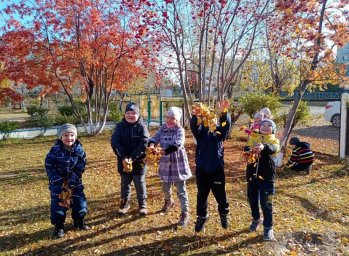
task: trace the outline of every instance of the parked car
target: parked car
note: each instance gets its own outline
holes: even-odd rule
[[[328,102],[326,106],[325,107],[324,116],[325,120],[331,122],[333,126],[334,127],[339,128],[341,125],[341,121],[340,106],[341,102],[339,101],[334,101],[332,102]]]

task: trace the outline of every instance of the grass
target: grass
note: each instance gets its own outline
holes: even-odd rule
[[[216,204],[211,194],[209,202],[210,217],[205,233],[195,234],[194,230],[196,195],[195,179],[190,179],[187,185],[191,206],[191,221],[186,229],[177,229],[175,225],[179,219],[179,203],[175,193],[176,208],[167,214],[161,214],[159,210],[163,202],[160,180],[153,172],[148,175],[147,180],[149,215],[144,218],[138,217],[134,187],[133,188],[131,212],[124,217],[117,214],[119,195],[120,178],[116,170],[116,159],[109,145],[110,133],[97,137],[80,137],[88,157],[88,165],[83,178],[89,206],[87,221],[92,228],[88,231],[75,231],[71,223],[70,210],[66,222],[67,234],[65,238],[56,240],[51,239],[52,226],[49,221],[49,194],[44,166],[44,159],[53,142],[54,137],[0,142],[0,190],[3,200],[0,206],[0,235],[1,255],[226,255],[349,255],[349,207],[347,203],[349,192],[347,165],[336,158],[335,153],[316,151],[317,158],[313,173],[307,176],[291,173],[282,169],[278,170],[277,193],[274,198],[276,241],[262,242],[261,231],[250,233],[247,229],[250,222],[250,212],[246,196],[246,185],[243,177],[244,163],[240,156],[244,142],[238,135],[225,143],[227,191],[231,210],[231,226],[227,231],[220,227]],[[192,168],[194,172],[194,144],[188,131],[186,146]]]
[[[30,117],[27,113],[20,110],[21,111],[6,111],[0,112],[0,120],[8,120],[6,121],[15,120],[19,120],[23,121],[29,119]]]

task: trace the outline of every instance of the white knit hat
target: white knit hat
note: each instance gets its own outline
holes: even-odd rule
[[[265,116],[263,117],[267,116],[270,116],[271,114],[271,112],[269,108],[265,107],[266,108],[262,108],[260,111],[260,113],[261,113]]]
[[[171,107],[168,109],[167,116],[169,116],[173,117],[178,121],[176,122],[180,122],[182,115],[182,109],[178,107]]]
[[[64,133],[67,132],[71,132],[75,134],[75,137],[77,137],[77,130],[76,126],[72,124],[66,123],[59,127],[58,131],[57,132],[57,136],[60,140],[61,139]]]
[[[262,113],[258,112],[254,114],[254,118],[258,118],[263,119],[264,115]]]

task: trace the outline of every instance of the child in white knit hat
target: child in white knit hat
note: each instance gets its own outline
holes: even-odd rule
[[[77,139],[77,128],[72,124],[66,123],[61,126],[57,132],[58,139],[57,139],[47,155],[45,161],[45,167],[49,182],[49,188],[51,195],[51,223],[55,226],[53,234],[53,238],[60,238],[64,236],[64,224],[66,217],[66,211],[70,208],[72,208],[72,216],[76,229],[81,230],[88,230],[89,226],[84,223],[84,219],[87,212],[87,201],[84,192],[84,187],[82,183],[82,174],[84,173],[86,164],[86,154],[81,144]]]
[[[245,129],[245,131],[250,137],[252,133],[254,131],[260,132],[259,131],[260,125],[264,118],[264,115],[262,113],[258,112],[254,114],[253,122],[250,125],[249,129]]]
[[[189,221],[189,205],[188,194],[186,188],[186,180],[192,176],[186,152],[184,147],[185,137],[185,130],[181,125],[182,109],[177,107],[170,107],[166,116],[166,123],[159,128],[154,137],[151,138],[148,143],[150,148],[153,148],[154,146],[159,144],[161,148],[161,156],[159,166],[159,175],[162,181],[162,187],[165,198],[164,204],[161,210],[164,212],[168,212],[173,207],[174,203],[171,191],[172,185],[175,185],[177,189],[177,195],[180,201],[181,209],[180,219],[177,226],[185,227]]]
[[[263,114],[263,118],[272,119],[273,119],[272,113],[271,112],[269,108],[267,107],[262,108],[259,112],[262,114]]]

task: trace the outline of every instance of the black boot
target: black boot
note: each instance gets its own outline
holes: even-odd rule
[[[77,219],[79,220],[74,220],[74,225],[77,230],[89,230],[90,228],[84,221],[83,219]]]
[[[64,225],[62,224],[58,225],[55,225],[55,226],[52,237],[55,239],[61,238],[64,237],[65,233],[64,235]]]

